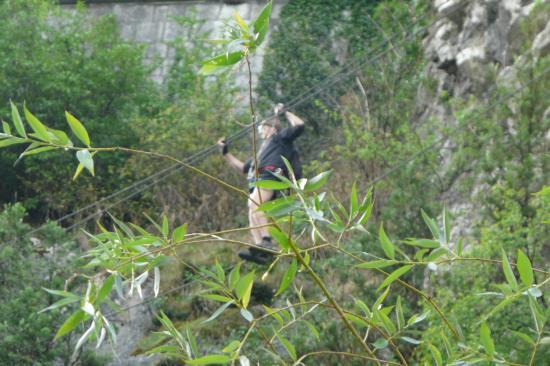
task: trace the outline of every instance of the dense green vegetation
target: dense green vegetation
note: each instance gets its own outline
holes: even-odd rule
[[[0,137],[1,200],[8,203],[0,217],[0,363],[17,365],[79,362],[84,365],[99,365],[108,362],[91,350],[105,338],[114,341],[118,326],[108,317],[123,293],[162,293],[155,303],[158,331],[141,340],[135,352],[161,354],[160,365],[217,363],[270,364],[317,363],[321,365],[376,364],[378,358],[395,364],[456,365],[480,364],[541,365],[550,357],[548,322],[548,246],[550,209],[547,99],[549,58],[524,57],[516,77],[522,91],[499,79],[483,97],[472,95],[467,99],[435,95],[456,117],[456,125],[422,119],[416,98],[419,88],[430,95],[434,81],[425,73],[421,27],[430,23],[429,1],[290,1],[281,11],[281,20],[270,41],[257,90],[259,109],[267,115],[271,102],[296,101],[312,87],[324,86],[313,98],[290,107],[307,120],[308,132],[301,143],[308,181],[285,180],[276,187],[265,182],[265,188],[289,189],[291,196],[261,206],[273,220],[272,234],[280,246],[280,256],[270,268],[237,262],[232,243],[247,244],[245,199],[235,192],[243,183],[215,157],[196,163],[200,171],[184,170],[112,211],[116,217],[103,218],[80,243],[53,222],[28,236],[30,224],[59,216],[163,168],[183,158],[256,118],[255,112],[234,114],[236,91],[227,74],[204,75],[247,60],[267,31],[268,7],[248,26],[236,15],[228,51],[203,42],[209,35],[193,15],[177,19],[187,35],[172,42],[177,56],[164,86],[154,86],[147,77],[153,66],[143,64],[143,47],[120,40],[113,17],[89,22],[83,7],[73,16],[61,13],[49,2],[14,0],[0,4],[0,13],[10,19],[0,31],[0,73],[4,132]],[[527,35],[541,29],[549,9],[542,4],[523,27]],[[40,133],[42,124],[23,111],[22,100],[47,128],[66,131],[76,148],[67,141]],[[14,169],[11,165],[31,142],[30,150],[54,144],[72,151],[49,151],[23,158]],[[329,86],[322,82],[339,67],[351,67],[355,70]],[[449,153],[426,148],[447,139]],[[78,163],[84,168],[75,184],[68,184]],[[69,119],[69,128],[63,116],[66,109],[83,123]],[[414,30],[390,40],[396,28]],[[48,19],[53,13],[65,26],[54,26]],[[183,283],[191,289],[186,292],[169,292]],[[468,212],[447,209],[465,202]],[[33,20],[30,27],[19,27],[22,17]],[[246,143],[231,149],[245,156]],[[137,154],[128,154],[117,147],[140,149]],[[220,185],[215,176],[235,186]],[[15,109],[24,117],[18,125]],[[23,127],[35,136],[20,134]]]

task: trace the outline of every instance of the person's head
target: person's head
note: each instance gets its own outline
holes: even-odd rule
[[[262,139],[267,139],[278,132],[282,127],[281,122],[279,118],[279,114],[283,112],[284,106],[282,103],[277,103],[273,108],[274,115],[263,121],[261,123],[258,127],[258,132]]]
[[[278,132],[281,128],[281,123],[278,117],[272,117],[262,122],[261,122],[258,127],[258,132],[261,138],[265,140],[269,138]]]

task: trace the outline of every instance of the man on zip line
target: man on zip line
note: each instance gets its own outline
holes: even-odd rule
[[[250,198],[248,202],[248,208],[249,224],[251,228],[251,235],[254,243],[259,246],[270,249],[275,249],[267,228],[268,220],[263,211],[258,210],[258,203],[267,201],[276,198],[276,192],[268,189],[256,187],[256,180],[278,180],[272,173],[282,174],[288,177],[287,169],[283,161],[282,156],[292,163],[297,160],[297,152],[293,143],[295,139],[301,135],[304,129],[304,121],[289,111],[284,111],[284,105],[279,103],[274,108],[275,116],[261,122],[258,126],[258,132],[263,141],[257,153],[258,169],[255,169],[253,157],[243,162],[230,153],[227,143],[223,137],[217,143],[224,158],[232,167],[247,175],[249,186]],[[254,247],[250,247],[239,252],[239,258],[261,264],[266,264],[273,254]],[[283,129],[279,116],[282,112],[288,120],[291,126]]]

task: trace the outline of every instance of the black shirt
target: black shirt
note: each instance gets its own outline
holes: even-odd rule
[[[260,168],[260,174],[265,170],[273,171],[280,167],[284,172],[288,176],[286,167],[281,156],[288,160],[295,149],[293,143],[294,140],[301,135],[304,130],[304,124],[300,124],[300,125],[288,127],[281,130],[263,142],[258,152],[258,164]],[[243,167],[243,173],[248,174],[250,179],[255,176],[255,172],[252,168],[254,163],[253,158],[249,158],[245,163]]]

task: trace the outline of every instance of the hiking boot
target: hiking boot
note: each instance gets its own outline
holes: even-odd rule
[[[269,252],[263,250],[256,247],[250,247],[239,252],[238,255],[242,259],[260,264],[267,264],[273,256],[273,254]],[[274,246],[271,241],[271,237],[263,237],[262,242],[258,244],[259,247],[263,247],[267,249],[275,250]]]

